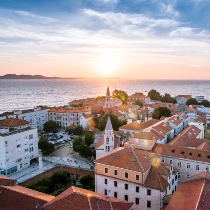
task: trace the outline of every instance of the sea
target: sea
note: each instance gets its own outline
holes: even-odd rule
[[[76,99],[80,99],[101,96],[105,95],[106,93],[107,86],[109,86],[111,92],[116,89],[122,90],[130,94],[137,92],[143,92],[146,96],[149,90],[154,89],[158,91],[162,94],[168,93],[174,97],[180,94],[189,94],[194,97],[197,95],[203,95],[208,101],[210,98],[210,81],[205,80],[140,80],[118,79],[59,79],[53,80],[49,79],[35,80],[8,80],[0,79],[0,113],[17,110],[30,109],[40,105],[55,106],[60,106],[67,105],[71,101]]]

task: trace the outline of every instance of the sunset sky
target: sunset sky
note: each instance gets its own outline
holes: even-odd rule
[[[9,74],[40,74],[46,76],[73,77],[117,77],[135,79],[210,79],[210,0],[105,0],[4,0],[0,0],[0,75]]]

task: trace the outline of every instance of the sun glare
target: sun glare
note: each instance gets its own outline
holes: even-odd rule
[[[113,76],[114,71],[115,73],[116,68],[116,64],[114,60],[110,58],[102,58],[104,59],[100,59],[96,62],[98,62],[97,68],[100,73],[100,75],[104,76],[109,77]]]

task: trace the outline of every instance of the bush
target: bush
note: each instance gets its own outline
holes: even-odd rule
[[[49,143],[47,138],[43,136],[41,136],[39,141],[38,144],[38,148],[42,150],[43,155],[48,155],[54,151],[54,144]]]
[[[90,131],[86,131],[85,136],[85,143],[88,147],[89,146],[94,143],[94,132]]]

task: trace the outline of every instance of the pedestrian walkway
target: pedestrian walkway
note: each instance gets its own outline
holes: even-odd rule
[[[56,164],[53,163],[48,161],[43,160],[43,165],[42,170],[39,170],[39,165],[38,163],[34,163],[29,167],[23,170],[17,172],[10,175],[8,176],[11,178],[15,179],[19,183],[23,182],[38,175],[39,174],[40,174],[46,171],[55,167],[56,167]]]

